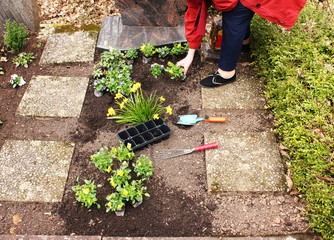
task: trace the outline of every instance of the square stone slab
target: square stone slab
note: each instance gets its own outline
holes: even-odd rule
[[[85,96],[88,84],[89,78],[83,77],[70,77],[48,76],[33,76],[17,110],[16,114],[23,116],[53,117],[76,117],[78,118],[81,112],[82,106]]]
[[[5,142],[0,152],[0,201],[7,201],[42,202],[61,202],[62,198],[71,160],[75,145],[74,143],[66,142],[44,141],[24,141],[10,140]]]
[[[206,151],[206,164],[208,188],[210,192],[264,192],[268,191],[273,192],[285,191],[287,187],[284,174],[284,168],[275,138],[274,134],[270,132],[209,132],[205,134],[205,143],[213,142],[217,141],[220,147]]]
[[[97,32],[85,32],[63,33],[59,33],[51,35],[48,39],[46,45],[44,49],[41,57],[40,64],[55,64],[85,62],[94,62],[94,56],[95,48],[97,37]]]
[[[264,109],[265,103],[265,99],[262,95],[263,93],[261,84],[258,79],[254,78],[248,78],[246,74],[242,72],[237,72],[237,78],[235,82],[222,86],[215,88],[202,88],[202,108],[217,109]]]

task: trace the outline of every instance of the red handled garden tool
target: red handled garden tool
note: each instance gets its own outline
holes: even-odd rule
[[[198,122],[202,121],[209,122],[226,122],[226,117],[212,117],[206,116],[203,118],[197,118],[197,115],[195,114],[191,115],[183,115],[179,116],[179,120],[177,123],[177,124],[186,125],[193,125]]]
[[[167,159],[191,153],[195,151],[200,151],[215,148],[219,147],[217,142],[212,142],[214,143],[211,143],[195,147],[196,148],[188,149],[163,149],[157,150],[155,151],[156,155],[155,154],[154,160],[158,161],[161,160]]]

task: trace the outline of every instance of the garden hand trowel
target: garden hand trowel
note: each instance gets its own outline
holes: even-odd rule
[[[195,114],[191,115],[183,115],[179,116],[179,122],[178,120],[177,124],[186,125],[193,125],[198,122],[202,121],[209,122],[226,122],[226,118],[224,117],[212,117],[206,116],[203,118],[197,118],[197,115]]]

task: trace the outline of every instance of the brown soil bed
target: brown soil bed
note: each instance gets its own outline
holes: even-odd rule
[[[0,234],[9,234],[13,223],[13,216],[17,214],[22,219],[14,233],[18,235],[70,235],[137,236],[178,236],[247,235],[286,234],[305,231],[305,220],[289,220],[291,215],[299,214],[299,210],[289,209],[284,216],[287,220],[277,227],[272,227],[272,222],[281,206],[276,204],[270,211],[263,211],[263,215],[258,216],[256,210],[245,213],[240,213],[241,206],[261,205],[261,201],[273,199],[270,195],[254,196],[216,196],[208,193],[206,181],[206,171],[204,153],[198,152],[176,158],[160,161],[152,161],[155,168],[154,176],[147,183],[149,198],[145,198],[143,204],[137,208],[127,205],[124,217],[116,217],[113,212],[105,213],[106,196],[113,191],[107,179],[109,174],[101,173],[90,160],[90,156],[104,146],[110,147],[119,145],[116,134],[130,126],[117,124],[112,120],[106,120],[107,109],[113,105],[113,99],[108,93],[99,98],[94,96],[93,80],[91,76],[94,65],[99,62],[99,54],[96,52],[94,63],[39,66],[39,62],[45,42],[41,42],[43,47],[37,48],[39,40],[31,34],[22,52],[33,52],[36,58],[27,69],[23,67],[15,68],[12,60],[17,54],[10,53],[5,50],[0,52],[0,57],[6,57],[8,62],[1,61],[0,65],[6,73],[0,76],[0,119],[4,122],[0,127],[0,149],[7,139],[22,140],[46,140],[75,142],[75,148],[62,201],[57,203],[0,202]],[[203,132],[221,130],[230,131],[264,131],[272,127],[272,119],[267,111],[201,109],[201,91],[198,83],[203,74],[214,71],[217,65],[201,63],[199,54],[197,54],[185,81],[172,80],[166,75],[155,79],[148,71],[150,65],[144,65],[140,58],[135,61],[131,76],[136,82],[141,82],[144,93],[149,94],[156,90],[158,96],[165,96],[166,106],[171,105],[174,113],[166,120],[166,124],[173,130],[168,139],[136,152],[136,155],[145,154],[152,159],[155,149],[191,148],[204,143]],[[89,84],[80,117],[76,119],[70,118],[25,118],[14,115],[33,75],[79,76],[91,78]],[[72,188],[78,176],[82,179],[91,179],[104,186],[97,191],[101,210],[94,207],[90,209],[82,208],[76,200]],[[211,124],[199,123],[192,127],[176,125],[180,114],[192,114],[220,116],[227,116],[228,122],[221,124]],[[12,74],[23,76],[27,83],[26,85],[13,89],[9,81]],[[251,77],[252,71],[247,62],[250,58],[246,55],[242,55],[241,62],[236,71],[246,71]],[[287,206],[299,201],[298,197],[283,195]],[[221,206],[226,207],[226,212],[219,218],[212,213]],[[213,223],[218,224],[226,227],[218,232]],[[167,59],[174,62],[182,57]],[[156,59],[152,61],[167,65]],[[240,224],[248,219],[249,224]],[[17,169],[18,174],[25,169]],[[3,47],[3,39],[0,38],[0,43]],[[258,228],[263,223],[264,229]]]
[[[12,218],[16,213],[23,219],[16,230],[16,234],[46,234],[65,235],[73,233],[80,235],[144,236],[198,236],[210,233],[210,216],[200,203],[205,199],[196,193],[194,198],[180,189],[167,187],[159,174],[155,174],[147,184],[151,197],[145,199],[142,205],[137,208],[126,206],[126,212],[124,217],[116,217],[114,213],[105,213],[104,205],[106,202],[105,197],[113,190],[107,180],[108,174],[99,172],[90,159],[90,155],[99,150],[103,146],[118,146],[116,133],[128,127],[106,119],[106,111],[112,104],[113,98],[107,94],[100,98],[95,97],[93,93],[93,80],[91,76],[93,64],[73,64],[50,66],[40,66],[39,62],[45,42],[37,49],[38,40],[35,35],[30,34],[27,44],[20,52],[33,52],[36,58],[27,69],[23,67],[15,67],[12,61],[16,55],[5,50],[1,52],[1,57],[6,57],[8,61],[0,63],[5,72],[0,78],[1,99],[0,104],[0,119],[4,122],[0,127],[0,148],[6,139],[43,140],[63,140],[74,141],[76,144],[62,203],[30,203],[2,202],[0,209],[0,234],[9,234],[9,229],[13,227]],[[90,76],[90,82],[81,114],[79,119],[47,119],[23,118],[15,115],[16,110],[33,74],[34,75],[85,76]],[[135,81],[141,82],[144,93],[149,94],[156,90],[158,95],[166,97],[166,106],[170,104],[174,109],[174,113],[166,122],[172,129],[172,135],[177,136],[190,127],[176,127],[177,114],[199,113],[200,99],[195,104],[195,110],[188,101],[199,96],[199,87],[196,83],[200,75],[195,70],[202,67],[198,54],[186,81],[172,80],[165,75],[157,80],[150,75],[148,71],[149,66],[142,64],[139,59],[135,61],[132,76]],[[93,179],[104,186],[98,191],[101,207],[99,211],[95,206],[88,210],[79,206],[71,189],[78,175],[82,179]],[[192,176],[199,185],[199,189],[205,189],[205,177],[204,154],[196,154],[201,164],[197,166],[196,175]],[[10,76],[15,73],[24,78],[28,84],[14,89],[9,82]],[[175,181],[180,181],[174,167],[165,162],[157,168],[157,172],[167,170],[168,175],[175,175]],[[203,143],[203,137],[198,135],[187,139],[187,145],[191,147]],[[154,146],[178,148],[179,142],[173,143],[173,137]],[[136,153],[143,153],[152,156],[150,147]],[[97,52],[95,64],[100,60]],[[161,63],[157,58],[152,61]],[[168,59],[176,63],[177,59]],[[1,39],[1,47],[4,39]],[[23,169],[18,169],[18,173]]]

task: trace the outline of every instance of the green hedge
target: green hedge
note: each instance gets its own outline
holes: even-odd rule
[[[303,195],[310,226],[316,231],[322,234],[325,239],[334,239],[334,127],[334,0],[329,0],[322,3],[318,1],[308,1],[305,7],[302,11],[296,25],[289,31],[256,15],[252,23],[252,54],[255,60],[254,64],[267,87],[265,94],[268,99],[268,107],[273,113],[275,117],[275,130],[281,142],[290,151],[290,159],[285,159],[293,176],[294,185]]]

